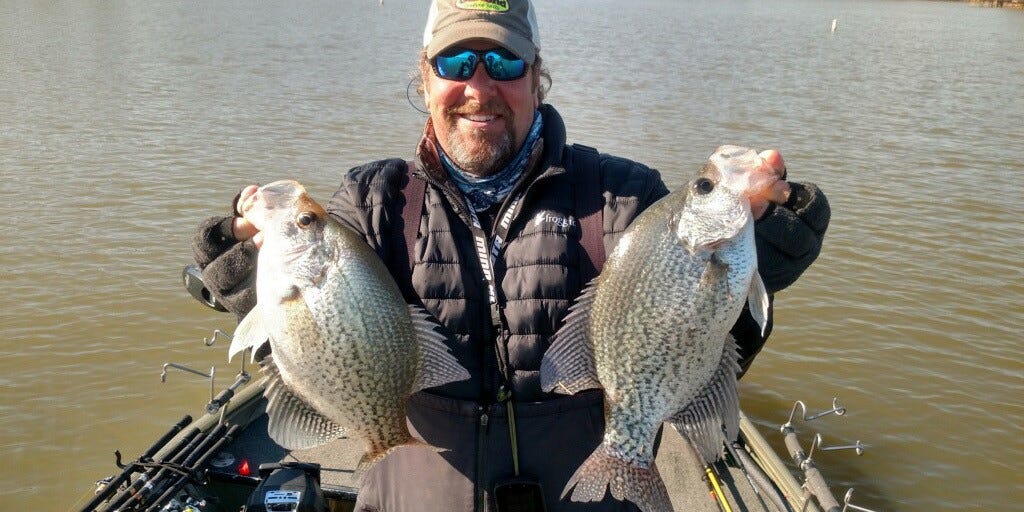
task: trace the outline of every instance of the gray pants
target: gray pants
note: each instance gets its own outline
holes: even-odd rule
[[[418,392],[409,400],[408,413],[410,428],[414,436],[443,450],[439,452],[427,446],[402,446],[365,474],[355,510],[366,512],[470,512],[474,510],[476,479],[484,494],[484,511],[495,511],[493,492],[495,484],[513,477],[514,473],[506,405],[497,403],[486,410],[488,417],[486,426],[481,425],[477,403],[451,399]],[[636,512],[635,505],[614,500],[609,494],[601,503],[578,503],[559,498],[566,483],[573,473],[601,441],[604,428],[602,392],[588,391],[575,395],[544,402],[515,403],[515,420],[519,450],[520,474],[541,482],[547,512]]]

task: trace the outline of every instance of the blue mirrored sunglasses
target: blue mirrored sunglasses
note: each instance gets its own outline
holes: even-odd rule
[[[469,80],[474,74],[478,63],[482,62],[489,77],[497,81],[509,81],[518,79],[524,76],[526,71],[526,63],[508,50],[501,48],[480,51],[461,48],[456,48],[442,52],[433,59],[432,66],[437,76],[446,80],[461,81]]]

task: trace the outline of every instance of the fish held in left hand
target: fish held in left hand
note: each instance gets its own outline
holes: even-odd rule
[[[356,470],[362,473],[397,446],[421,443],[411,436],[406,424],[405,405],[412,392],[470,378],[468,373],[448,350],[443,336],[421,307],[408,305],[382,261],[359,235],[334,220],[296,181],[279,181],[261,187],[240,205],[240,211],[262,232],[263,242],[258,255],[256,282],[257,304],[236,328],[228,358],[251,347],[253,352],[269,340],[272,354],[264,360],[264,370],[270,377],[264,394],[268,397],[269,435],[287,449],[309,448],[343,436],[362,439],[367,449]]]
[[[609,490],[617,500],[630,500],[645,512],[672,511],[668,493],[655,465],[653,443],[662,422],[669,421],[707,463],[719,459],[725,442],[736,438],[738,432],[737,347],[729,332],[747,303],[764,331],[769,300],[758,272],[750,201],[780,178],[752,149],[724,145],[714,152],[695,178],[682,188],[661,199],[634,220],[606,261],[600,274],[585,290],[566,318],[542,361],[541,382],[544,390],[568,393],[603,387],[605,398],[605,431],[603,441],[572,476],[562,492],[574,501],[601,501]]]

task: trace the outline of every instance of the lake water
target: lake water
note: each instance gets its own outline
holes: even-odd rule
[[[744,2],[537,0],[545,60],[554,78],[548,101],[564,114],[570,139],[653,165],[676,187],[721,143],[781,148],[792,180],[816,182],[828,194],[834,213],[822,257],[795,285],[777,296],[777,329],[740,388],[744,408],[775,446],[794,400],[804,400],[812,412],[827,409],[835,395],[850,412],[798,426],[805,444],[819,431],[828,445],[866,443],[872,446],[861,458],[848,451],[822,453],[818,460],[837,495],[856,487],[854,503],[879,510],[1024,510],[1024,435],[1024,264],[1024,11],[977,8],[962,3],[864,0]],[[230,199],[242,185],[292,176],[307,184],[316,198],[329,198],[344,170],[371,159],[411,156],[425,117],[406,100],[428,2],[349,0],[286,3],[126,1],[48,2],[17,0],[0,2],[0,461],[0,509],[65,510],[91,491],[94,480],[115,472],[113,450],[133,458],[186,412],[198,415],[210,388],[199,378],[179,371],[160,383],[160,366],[170,361],[204,370],[216,364],[224,386],[236,370],[226,364],[224,344],[207,349],[201,340],[217,328],[231,331],[233,319],[192,302],[180,285],[180,268],[191,260],[188,238],[203,217],[227,213]]]

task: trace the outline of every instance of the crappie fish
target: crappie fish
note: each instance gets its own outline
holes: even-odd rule
[[[631,501],[646,512],[672,510],[668,495],[654,462],[653,443],[662,422],[669,421],[689,442],[707,463],[719,459],[724,441],[735,439],[738,432],[737,348],[729,332],[747,302],[763,331],[767,316],[768,300],[757,266],[750,197],[767,188],[777,179],[754,150],[724,145],[714,152],[695,178],[682,189],[667,195],[636,218],[609,256],[600,275],[589,284],[567,316],[542,362],[541,377],[544,390],[570,393],[601,387],[605,396],[605,434],[602,442],[570,479],[563,492],[563,498],[572,490],[572,501],[601,501],[608,488],[615,499]]]
[[[356,470],[362,473],[398,445],[417,443],[406,428],[405,401],[415,391],[469,378],[469,374],[448,351],[443,338],[422,308],[408,305],[383,263],[360,236],[335,221],[296,181],[280,181],[263,186],[241,205],[241,210],[262,232],[264,240],[258,255],[256,282],[257,304],[235,330],[228,359],[248,348],[255,350],[268,340],[272,350],[263,367],[269,378],[265,393],[268,398],[269,434],[278,444],[290,449],[308,448],[344,436],[362,439],[367,449]]]

